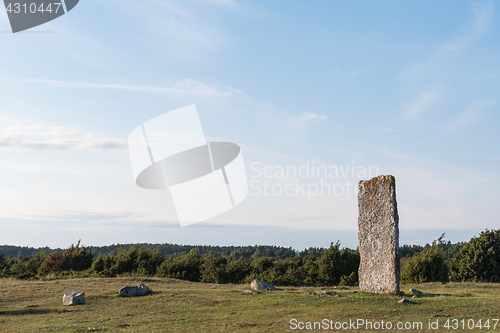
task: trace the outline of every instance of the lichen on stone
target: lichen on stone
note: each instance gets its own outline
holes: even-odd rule
[[[368,180],[359,182],[358,205],[359,212],[358,221],[358,229],[359,249],[361,260],[359,271],[359,281],[360,289],[370,292],[399,294],[399,221],[395,189],[395,180],[393,176],[378,176]]]

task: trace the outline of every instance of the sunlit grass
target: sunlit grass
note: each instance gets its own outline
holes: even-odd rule
[[[236,332],[279,332],[290,331],[290,320],[294,318],[301,322],[328,320],[339,321],[355,320],[359,318],[375,321],[422,321],[424,329],[420,332],[437,332],[427,329],[428,322],[438,320],[441,326],[449,319],[463,319],[486,320],[500,317],[498,302],[500,294],[499,284],[460,283],[433,283],[401,287],[406,291],[412,286],[427,294],[433,294],[416,299],[406,296],[415,303],[407,305],[397,304],[402,296],[379,295],[357,292],[357,288],[309,287],[284,287],[277,291],[261,293],[257,295],[244,295],[243,290],[249,289],[249,285],[223,285],[196,283],[164,278],[119,277],[115,278],[87,278],[45,281],[27,281],[11,279],[2,279],[0,289],[0,332],[7,332]],[[146,283],[155,293],[144,297],[124,298],[118,296],[119,289],[126,284],[134,285]],[[85,292],[87,304],[76,306],[62,306],[63,293],[71,290],[80,290]],[[307,294],[311,291],[320,292],[333,289],[338,294],[324,296]],[[348,332],[348,328],[337,331]]]

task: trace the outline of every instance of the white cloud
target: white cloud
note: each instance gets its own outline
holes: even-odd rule
[[[426,91],[420,94],[417,99],[413,103],[409,103],[406,107],[406,116],[413,119],[418,118],[426,111],[433,106],[439,102],[441,97],[441,93],[436,89]]]
[[[317,122],[326,121],[328,117],[324,115],[320,115],[313,113],[306,112],[294,117],[290,118],[286,123],[286,127],[288,131],[303,131],[308,128],[312,124]]]
[[[241,94],[240,90],[231,87],[218,85],[211,85],[191,79],[183,79],[169,86],[128,85],[120,84],[110,84],[83,82],[61,81],[56,80],[34,79],[21,79],[18,81],[43,84],[51,87],[70,88],[104,89],[117,90],[142,91],[159,93],[180,94],[187,94],[204,95],[224,97],[229,97]]]
[[[56,150],[79,150],[86,149],[109,150],[127,150],[127,141],[122,139],[110,138],[106,138],[99,134],[95,134],[72,128],[36,126],[13,126],[0,129],[0,150],[15,151],[33,151]]]

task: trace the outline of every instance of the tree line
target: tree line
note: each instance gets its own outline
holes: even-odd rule
[[[64,250],[59,249],[52,251],[43,250],[29,255],[9,256],[4,253],[0,254],[0,277],[13,277],[21,279],[49,279],[93,276],[100,277],[112,277],[125,275],[166,277],[210,283],[247,283],[256,278],[275,285],[306,286],[331,285],[356,285],[358,281],[358,271],[360,259],[358,251],[340,247],[340,243],[333,244],[328,248],[310,248],[298,253],[290,248],[267,246],[231,247],[185,246],[166,244],[156,246],[148,244],[102,246],[98,253],[95,247],[80,246],[79,242]],[[417,283],[437,281],[469,281],[500,282],[500,230],[487,230],[467,242],[452,244],[443,240],[444,234],[430,245],[420,246],[401,246],[401,283]]]
[[[199,254],[205,254],[211,252],[218,256],[225,256],[229,258],[236,258],[275,257],[293,257],[297,255],[296,251],[290,247],[288,248],[276,246],[266,246],[262,245],[248,246],[210,246],[196,245],[160,244],[137,243],[139,244],[116,244],[105,246],[92,246],[88,247],[95,257],[110,255],[116,255],[120,252],[129,250],[131,248],[137,247],[152,250],[158,250],[163,256],[177,256],[186,254],[195,248]],[[20,256],[28,256],[35,257],[38,252],[44,251],[48,254],[57,250],[62,251],[62,249],[52,249],[48,247],[38,248],[7,245],[0,245],[0,254],[2,253],[6,256],[16,258]],[[325,248],[309,248],[299,253],[300,256],[306,256],[307,254],[314,253],[319,257],[323,252]]]
[[[315,251],[311,249],[306,250],[307,255],[299,255],[285,251],[272,253],[282,253],[282,256],[266,256],[266,247],[255,247],[250,256],[244,251],[237,257],[238,249],[229,255],[217,255],[214,250],[203,254],[196,247],[191,249],[188,253],[168,256],[162,254],[158,248],[154,249],[137,245],[119,249],[116,254],[110,254],[95,256],[91,248],[82,246],[78,243],[65,250],[57,250],[48,254],[44,251],[38,252],[34,257],[24,256],[13,258],[0,253],[0,277],[13,277],[21,279],[44,279],[82,277],[92,276],[97,277],[111,277],[128,275],[141,276],[156,276],[211,283],[240,283],[249,282],[256,278],[277,285],[334,285],[338,284],[353,285],[357,283],[357,270],[359,266],[359,251],[346,248],[341,249],[338,242],[325,249]]]

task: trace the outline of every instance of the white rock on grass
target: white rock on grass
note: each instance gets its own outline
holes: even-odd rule
[[[141,284],[137,286],[125,286],[120,289],[120,296],[128,297],[139,296],[143,296],[147,294],[151,291],[149,287],[148,288],[145,284]]]
[[[251,290],[246,290],[245,289],[244,294],[258,294],[258,292]]]
[[[63,305],[69,305],[84,304],[86,303],[84,295],[85,295],[84,292],[76,291],[68,291],[70,292],[66,292],[63,296]]]
[[[251,288],[258,291],[267,290],[276,290],[276,288],[270,284],[262,281],[255,279],[251,282]]]

